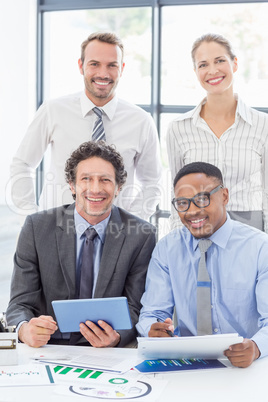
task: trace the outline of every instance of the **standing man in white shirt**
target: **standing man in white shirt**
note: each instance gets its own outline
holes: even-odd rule
[[[116,200],[116,205],[144,219],[148,219],[154,212],[160,198],[160,187],[161,167],[158,136],[152,117],[142,109],[121,99],[116,96],[116,89],[124,68],[124,48],[120,39],[114,33],[93,33],[81,44],[81,57],[78,61],[79,70],[84,77],[85,88],[83,92],[66,96],[45,102],[41,105],[28,129],[26,134],[15,155],[11,164],[12,192],[12,199],[15,206],[22,215],[27,215],[39,209],[47,209],[71,202],[69,189],[64,177],[64,164],[70,155],[81,143],[91,140],[94,127],[97,117],[93,110],[96,106],[101,110],[106,142],[115,146],[117,151],[122,155],[127,173],[127,181],[124,189]],[[40,163],[49,145],[51,149],[50,165],[45,172],[43,189],[37,207],[35,189],[35,170]]]

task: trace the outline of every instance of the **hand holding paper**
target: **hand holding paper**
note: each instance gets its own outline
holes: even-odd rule
[[[188,358],[211,359],[224,358],[224,353],[232,344],[232,349],[234,344],[240,344],[243,342],[243,338],[236,333],[230,334],[222,334],[202,336],[178,337],[155,337],[149,338],[138,337],[138,349],[139,355],[143,356],[146,359],[173,359]]]
[[[242,343],[238,343],[230,346],[227,350],[224,351],[224,355],[229,359],[233,366],[244,368],[250,366],[253,361],[257,359],[260,355],[260,352],[255,342],[249,339],[244,339]]]

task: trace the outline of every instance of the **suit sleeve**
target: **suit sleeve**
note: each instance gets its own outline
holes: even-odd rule
[[[10,301],[6,312],[8,325],[17,325],[22,321],[28,321],[32,318],[40,315],[41,305],[41,287],[37,252],[36,252],[34,235],[31,217],[28,216],[22,229],[20,234],[16,251],[14,258],[14,267],[11,282],[11,290]]]

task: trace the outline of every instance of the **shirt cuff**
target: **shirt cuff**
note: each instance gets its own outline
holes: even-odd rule
[[[25,323],[29,322],[25,320],[23,321],[21,321],[16,327],[16,332],[18,335],[19,331],[19,330],[24,323],[27,322]],[[19,336],[18,338],[18,342],[21,343],[23,343],[19,340]]]

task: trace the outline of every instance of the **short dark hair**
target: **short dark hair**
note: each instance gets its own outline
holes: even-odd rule
[[[68,183],[75,183],[76,181],[77,166],[81,161],[86,160],[93,157],[98,157],[109,162],[113,165],[115,172],[115,177],[117,185],[121,188],[126,181],[127,173],[125,170],[122,156],[117,152],[114,146],[108,144],[104,141],[95,142],[93,141],[90,141],[83,143],[74,151],[72,153],[70,157],[66,162],[65,167],[65,178]]]
[[[111,32],[95,32],[88,36],[88,38],[82,42],[81,47],[81,59],[82,63],[84,63],[85,55],[85,50],[88,44],[92,41],[97,40],[101,42],[110,44],[115,45],[119,47],[122,53],[122,62],[123,64],[124,54],[124,46],[122,41],[115,33]]]
[[[223,179],[222,174],[219,168],[209,163],[203,162],[192,162],[182,167],[176,175],[174,180],[173,183],[174,188],[179,180],[183,177],[189,174],[196,173],[202,173],[206,175],[208,177],[213,177],[217,179],[220,183],[222,186],[223,184]]]

